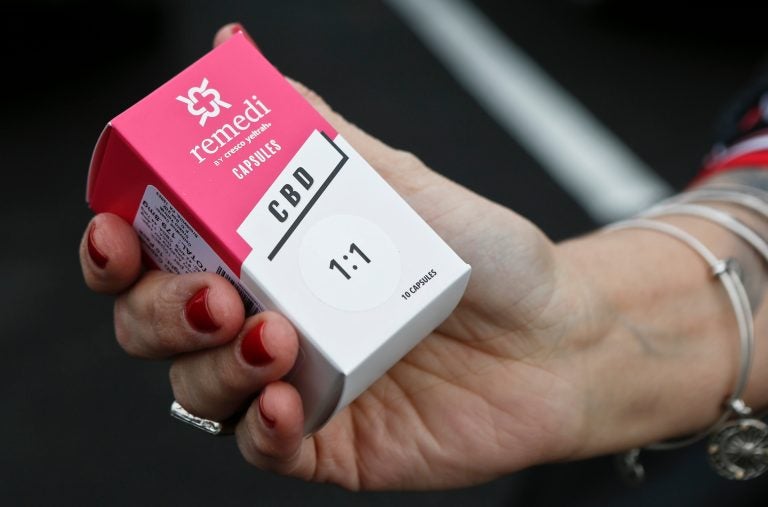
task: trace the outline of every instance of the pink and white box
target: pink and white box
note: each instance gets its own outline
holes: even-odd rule
[[[300,333],[300,355],[287,380],[296,386],[303,399],[306,433],[317,430],[328,418],[351,402],[448,316],[463,295],[471,270],[374,170],[308,103],[243,35],[235,35],[110,122],[97,142],[89,172],[86,198],[94,212],[113,212],[134,225],[147,255],[161,270],[177,273],[206,271],[221,274],[237,288],[249,314],[270,308],[284,314]]]

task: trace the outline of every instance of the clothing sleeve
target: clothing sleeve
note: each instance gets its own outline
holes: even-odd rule
[[[754,80],[725,110],[716,127],[713,147],[704,160],[702,169],[694,181],[699,182],[714,175],[735,169],[747,167],[768,170],[768,66],[764,66],[762,70]]]

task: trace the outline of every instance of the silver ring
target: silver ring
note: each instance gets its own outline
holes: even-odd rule
[[[209,434],[219,436],[228,435],[234,433],[234,424],[230,424],[228,421],[222,422],[215,421],[199,417],[192,414],[182,407],[178,402],[174,400],[171,405],[170,410],[170,415],[175,418]]]

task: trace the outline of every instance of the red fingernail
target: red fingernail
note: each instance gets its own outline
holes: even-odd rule
[[[256,366],[262,366],[271,362],[273,358],[266,350],[263,343],[263,330],[266,323],[262,322],[255,327],[248,331],[244,337],[241,344],[241,352],[244,359],[250,364]]]
[[[92,225],[90,229],[88,234],[87,245],[88,253],[92,260],[98,267],[102,269],[107,265],[108,259],[96,246],[94,241],[94,237],[95,225]]]
[[[265,413],[263,402],[263,395],[259,397],[259,401],[258,405],[260,414],[265,424],[269,428],[274,428],[276,424],[275,419],[269,416]]]
[[[212,332],[217,330],[219,326],[214,320],[211,315],[208,306],[207,299],[209,288],[205,287],[196,292],[189,300],[185,307],[185,313],[187,319],[194,329],[204,332]]]
[[[240,23],[234,23],[231,29],[231,34],[233,35],[238,33],[242,33],[248,41],[258,48],[258,46],[249,34]]]

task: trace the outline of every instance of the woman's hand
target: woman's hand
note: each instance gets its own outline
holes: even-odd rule
[[[480,482],[535,464],[607,452],[693,429],[717,416],[719,397],[727,391],[736,352],[715,335],[729,327],[728,305],[715,295],[698,301],[700,314],[713,313],[706,332],[695,329],[697,347],[709,347],[705,353],[683,347],[684,333],[671,350],[659,332],[686,326],[667,317],[675,305],[647,312],[647,299],[630,297],[632,284],[674,284],[692,279],[685,287],[707,287],[706,273],[695,265],[695,256],[664,239],[641,233],[637,243],[629,233],[579,240],[557,248],[529,221],[431,171],[413,155],[390,148],[344,120],[312,92],[296,82],[296,88],[474,270],[467,291],[453,314],[371,387],[317,433],[304,439],[301,399],[292,386],[280,380],[293,366],[299,341],[291,323],[272,311],[245,318],[237,293],[223,278],[209,274],[172,275],[155,271],[140,272],[140,246],[132,227],[111,214],[95,216],[82,239],[80,254],[86,283],[96,291],[118,294],[115,306],[116,339],[128,353],[145,358],[172,358],[171,384],[175,398],[191,413],[220,421],[248,406],[235,431],[244,458],[260,468],[355,489],[456,487]],[[691,358],[708,360],[714,372],[707,381],[696,380],[696,394],[688,394],[686,384],[659,393],[671,373]],[[628,260],[638,256],[650,262],[660,255],[671,269],[662,272],[635,270]],[[681,395],[692,408],[681,407],[670,416],[655,411],[680,402]],[[643,386],[636,378],[652,367],[659,378]],[[224,41],[237,27],[230,24],[217,34],[216,43]],[[656,292],[654,302],[660,306],[674,296]]]
[[[213,419],[225,419],[260,392],[237,427],[237,440],[244,456],[257,466],[313,480],[335,482],[350,488],[445,487],[474,483],[538,462],[569,457],[583,439],[583,415],[578,393],[570,381],[547,366],[547,359],[584,312],[581,303],[562,287],[564,276],[552,245],[530,222],[431,171],[413,155],[390,148],[344,120],[311,91],[294,82],[297,89],[342,134],[474,270],[465,297],[450,318],[352,404],[312,437],[303,440],[301,399],[293,387],[279,380],[291,369],[297,350],[297,336],[289,322],[271,311],[245,319],[236,291],[222,278],[208,274],[173,275],[156,271],[140,274],[140,246],[132,227],[113,215],[103,214],[94,218],[81,244],[81,260],[86,281],[93,290],[119,294],[115,306],[116,336],[123,349],[145,359],[172,357],[171,382],[176,399],[192,413]],[[226,26],[216,38],[219,43],[233,30]]]

